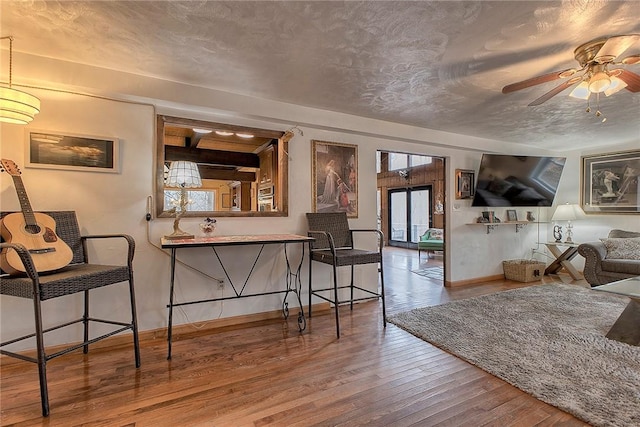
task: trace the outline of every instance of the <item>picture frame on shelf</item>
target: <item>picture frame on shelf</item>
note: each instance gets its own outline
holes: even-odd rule
[[[63,132],[27,129],[26,134],[26,156],[26,167],[82,171],[116,173],[120,173],[119,148],[119,138],[83,135]]]
[[[483,211],[482,213],[482,217],[485,221],[483,222],[490,223],[494,223],[495,221],[495,212],[493,211]]]
[[[586,214],[640,214],[640,196],[639,192],[640,168],[640,150],[630,150],[632,151],[617,152],[585,156],[581,156],[581,164],[580,201],[581,207]]]
[[[474,189],[475,179],[475,171],[471,170],[463,169],[456,169],[456,199],[469,199],[474,197],[475,193]]]
[[[358,218],[358,170],[357,145],[323,141],[312,140],[312,212],[346,212],[349,218]]]
[[[507,217],[507,221],[510,222],[517,222],[518,220],[517,215],[517,211],[515,210],[509,209],[506,211]]]

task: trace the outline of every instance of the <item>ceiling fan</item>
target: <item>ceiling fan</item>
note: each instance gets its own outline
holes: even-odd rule
[[[581,68],[571,68],[542,75],[507,85],[502,89],[502,93],[506,94],[537,85],[560,79],[567,79],[562,83],[535,100],[528,104],[528,106],[535,106],[539,105],[572,86],[576,86],[569,96],[587,100],[592,93],[598,96],[603,92],[607,97],[625,88],[634,93],[640,91],[640,75],[623,68],[619,68],[620,65],[631,65],[640,63],[640,54],[628,56],[620,60],[616,60],[620,55],[640,39],[640,34],[629,34],[596,39],[583,44],[575,49],[574,56]]]

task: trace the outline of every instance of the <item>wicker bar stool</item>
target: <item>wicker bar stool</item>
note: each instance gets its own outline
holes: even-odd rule
[[[31,253],[21,244],[2,242],[0,247],[3,251],[16,251],[27,273],[21,275],[3,275],[0,279],[0,294],[29,299],[33,299],[35,322],[35,333],[13,339],[0,343],[0,353],[38,364],[42,411],[43,416],[49,416],[49,404],[47,384],[46,365],[48,361],[80,348],[86,355],[90,344],[124,331],[131,330],[133,336],[135,365],[137,369],[140,365],[140,356],[132,263],[136,244],[131,236],[123,234],[116,234],[81,236],[75,212],[71,211],[58,211],[56,212],[44,212],[56,221],[56,234],[73,250],[73,259],[69,265],[59,270],[40,274],[35,268]],[[93,318],[89,314],[89,290],[128,281],[131,316],[131,320],[126,322]],[[44,329],[41,305],[43,301],[80,292],[84,292],[84,313],[80,319],[69,321],[62,324]],[[111,239],[113,238],[125,239],[127,247],[126,265],[102,265],[88,263],[87,242],[93,239]],[[84,331],[83,341],[51,354],[47,354],[44,345],[44,333],[82,322]],[[32,357],[3,349],[6,346],[35,336],[37,357]],[[90,338],[89,325],[92,322],[112,325],[114,330],[98,337]],[[1,212],[0,217],[5,216],[11,212]]]
[[[349,302],[352,311],[354,302],[366,300],[381,299],[382,303],[383,324],[386,328],[386,314],[384,288],[384,278],[382,258],[383,234],[379,230],[371,229],[349,229],[348,219],[345,212],[333,212],[329,213],[306,213],[309,228],[308,235],[316,239],[311,244],[311,261],[332,265],[333,269],[333,287],[312,289],[312,262],[309,266],[309,318],[311,318],[312,297],[314,296],[334,304],[337,336],[340,339],[339,304]],[[374,291],[360,287],[354,284],[354,266],[362,264],[379,264],[380,280],[380,292]],[[354,248],[353,233],[376,233],[378,240],[378,249],[374,251]],[[350,285],[338,285],[337,270],[339,266],[351,266]],[[340,300],[339,289],[350,289],[350,299]],[[354,290],[361,290],[362,297],[354,298]]]

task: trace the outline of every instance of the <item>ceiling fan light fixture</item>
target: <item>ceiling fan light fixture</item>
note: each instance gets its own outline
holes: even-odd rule
[[[589,89],[589,83],[586,81],[582,81],[579,85],[575,87],[571,93],[568,95],[570,96],[578,99],[587,100],[589,97],[591,93]]]
[[[613,95],[628,86],[627,85],[626,81],[625,83],[621,78],[611,76],[611,83],[610,87],[605,90],[604,93],[607,96]]]
[[[597,93],[601,93],[608,89],[611,84],[611,80],[608,74],[603,71],[599,71],[594,74],[589,81],[588,87],[590,92]]]

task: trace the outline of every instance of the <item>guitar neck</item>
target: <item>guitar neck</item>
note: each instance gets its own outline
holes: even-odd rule
[[[18,175],[12,175],[13,181],[21,207],[22,212],[25,220],[26,225],[31,226],[36,226],[37,222],[29,201],[26,191],[20,176]]]

